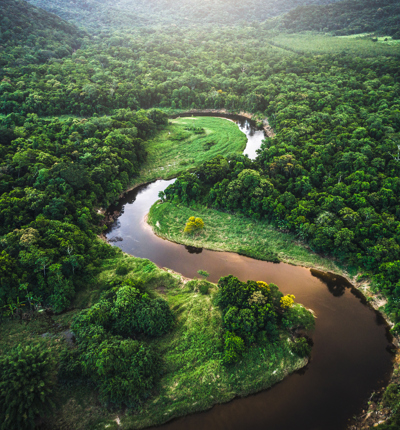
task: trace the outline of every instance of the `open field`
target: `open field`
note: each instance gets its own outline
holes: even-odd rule
[[[356,55],[362,57],[387,56],[400,56],[400,44],[395,41],[384,41],[385,37],[379,37],[377,42],[373,42],[371,36],[367,37],[365,35],[339,36],[341,37],[332,36],[319,33],[307,32],[308,33],[290,34],[281,34],[270,41],[273,45],[296,52],[300,54],[329,54]]]
[[[196,167],[219,154],[226,156],[235,153],[242,153],[246,146],[247,138],[234,122],[222,118],[206,117],[189,117],[169,120],[170,124],[156,135],[156,137],[146,142],[145,148],[148,153],[148,157],[141,170],[140,175],[132,184],[149,182],[155,179],[167,179],[178,175],[182,172]],[[202,133],[196,134],[192,128],[202,129]]]
[[[167,202],[162,204],[157,203],[152,206],[148,218],[148,222],[153,228],[156,234],[169,240],[191,246],[202,247],[215,250],[236,252],[254,258],[270,261],[279,261],[341,273],[343,271],[331,260],[317,255],[304,245],[295,240],[293,235],[279,231],[266,222],[258,221],[236,214],[230,214],[211,209],[201,207],[197,208],[190,208],[182,205],[176,206],[171,203]],[[205,224],[203,231],[197,234],[189,235],[183,233],[184,226],[190,216],[201,217]]]

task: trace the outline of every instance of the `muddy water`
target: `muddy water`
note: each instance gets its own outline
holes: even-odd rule
[[[313,334],[314,345],[310,364],[299,372],[292,375],[271,389],[243,399],[238,399],[224,405],[219,405],[206,412],[193,414],[176,420],[161,427],[166,430],[240,430],[245,429],[294,430],[340,430],[345,429],[349,419],[360,411],[371,392],[384,386],[391,373],[391,356],[387,349],[389,342],[386,326],[377,313],[367,307],[345,279],[313,270],[284,264],[276,264],[254,260],[237,254],[190,248],[169,242],[155,236],[144,219],[152,204],[157,200],[158,192],[165,189],[171,181],[158,181],[135,190],[122,200],[116,209],[121,210],[121,215],[107,234],[108,239],[118,236],[122,237],[124,241],[114,243],[124,251],[136,256],[150,259],[161,267],[168,267],[189,277],[195,277],[199,269],[207,270],[210,274],[209,280],[216,282],[221,276],[232,274],[243,280],[252,279],[276,283],[284,294],[293,293],[297,301],[314,310],[317,317],[315,330]]]

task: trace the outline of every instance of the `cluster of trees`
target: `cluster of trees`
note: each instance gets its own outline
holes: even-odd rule
[[[48,408],[55,405],[52,400],[56,383],[57,372],[56,367],[58,365],[43,341],[26,346],[19,345],[0,357],[0,430],[7,430],[13,429],[26,430],[34,429],[36,425],[36,418],[50,409]]]
[[[236,277],[230,275],[220,279],[218,283],[219,288],[216,295],[215,301],[221,310],[223,318],[223,323],[226,330],[225,336],[224,363],[229,365],[239,361],[248,346],[265,338],[273,342],[279,335],[279,328],[283,327],[287,329],[311,328],[314,323],[314,318],[310,312],[298,305],[294,306],[293,295],[284,296],[275,284],[268,284],[264,282],[247,281],[247,283],[242,282]],[[293,343],[293,350],[304,356],[309,354],[311,348],[298,348],[298,343],[305,344],[300,339]]]
[[[277,86],[270,86],[268,107],[265,111],[278,134],[273,138],[265,141],[255,162],[239,156],[226,160],[220,156],[205,164],[195,172],[184,174],[165,191],[167,200],[185,203],[200,202],[222,210],[236,211],[257,219],[268,219],[284,230],[291,231],[310,244],[314,250],[337,257],[374,275],[377,287],[389,297],[387,310],[395,321],[400,321],[400,285],[400,208],[398,196],[400,192],[400,160],[399,156],[400,134],[400,90],[398,69],[391,68],[391,60],[383,62],[384,70],[376,67],[375,60],[358,60],[344,68],[337,61],[328,68],[302,74],[276,74],[269,80]]]
[[[59,59],[71,55],[74,51],[80,47],[85,36],[85,32],[78,29],[73,25],[64,21],[58,17],[33,6],[26,2],[21,0],[2,0],[1,5],[2,13],[0,19],[0,68],[7,67],[21,67],[30,64],[34,64],[43,63],[51,59]]]
[[[11,310],[26,301],[26,296],[39,298],[58,312],[68,308],[88,264],[102,252],[96,242],[94,234],[101,217],[95,207],[109,207],[127,187],[130,181],[138,172],[145,158],[144,141],[167,123],[167,116],[158,110],[142,111],[119,110],[111,117],[94,117],[87,119],[41,119],[35,113],[26,117],[13,113],[0,120],[1,183],[0,212],[0,233],[3,237],[0,244],[0,306]]]
[[[159,355],[149,344],[147,339],[161,336],[171,330],[174,322],[174,316],[166,301],[160,298],[152,298],[146,293],[142,283],[138,281],[124,281],[120,284],[109,289],[103,296],[99,302],[77,315],[72,323],[71,327],[76,337],[76,348],[64,350],[61,360],[60,379],[70,381],[85,378],[91,380],[98,388],[103,401],[119,405],[126,405],[133,407],[149,395],[150,391],[161,374],[161,360]]]
[[[297,8],[284,15],[279,23],[278,27],[282,30],[294,33],[302,31],[309,31],[332,32],[336,35],[341,35],[358,34],[368,32],[378,32],[379,34],[393,36],[393,38],[400,39],[399,21],[400,17],[400,3],[396,0],[345,0],[327,5],[306,5]],[[270,22],[265,24],[270,27],[274,27],[276,23]]]

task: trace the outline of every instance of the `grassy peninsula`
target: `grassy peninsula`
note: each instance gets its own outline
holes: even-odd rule
[[[281,232],[265,221],[257,221],[239,214],[231,214],[197,205],[193,208],[182,205],[176,205],[170,202],[156,202],[151,208],[147,220],[157,235],[177,243],[220,251],[228,251],[237,253],[262,260],[277,262],[281,261],[291,264],[317,268],[338,273],[343,272],[331,259],[321,257],[313,252],[304,244],[296,240],[293,234]],[[185,224],[190,216],[200,217],[205,223],[204,229],[194,234],[188,235],[184,233]]]
[[[182,172],[198,167],[204,162],[211,159],[219,154],[226,155],[237,153],[242,153],[246,146],[247,139],[245,134],[240,130],[234,122],[223,118],[209,117],[186,117],[182,118],[170,119],[168,125],[162,130],[158,132],[154,138],[148,140],[145,145],[147,157],[141,168],[139,176],[134,181],[132,185],[148,182],[157,179],[167,179],[178,176]]]
[[[220,309],[213,302],[218,287],[210,282],[208,294],[201,294],[198,288],[202,281],[191,281],[177,274],[159,269],[153,262],[124,254],[117,248],[113,248],[114,255],[103,260],[98,273],[92,272],[93,280],[76,298],[74,309],[62,314],[50,316],[37,314],[29,324],[23,321],[11,320],[3,322],[0,343],[0,352],[6,351],[17,342],[44,342],[51,354],[60,359],[64,350],[69,348],[65,333],[71,323],[81,311],[96,303],[109,291],[110,286],[140,281],[144,289],[153,299],[160,298],[165,299],[176,316],[174,328],[164,336],[149,340],[149,345],[163,357],[162,374],[151,393],[150,397],[133,410],[124,413],[119,409],[108,409],[100,406],[97,389],[83,379],[79,372],[69,377],[69,383],[59,387],[54,398],[57,406],[52,414],[45,418],[46,429],[116,429],[120,426],[127,429],[137,429],[165,422],[173,418],[210,408],[214,404],[226,402],[238,396],[243,396],[268,388],[307,363],[307,359],[293,353],[293,340],[290,330],[280,329],[275,341],[263,340],[249,347],[239,362],[230,366],[224,366],[222,362],[223,348],[223,323]],[[304,309],[299,305],[295,305],[293,310]]]

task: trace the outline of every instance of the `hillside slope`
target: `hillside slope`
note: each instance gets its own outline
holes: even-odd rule
[[[309,5],[299,7],[291,11],[283,17],[280,25],[280,29],[292,32],[307,31],[311,30],[315,31],[332,32],[337,35],[347,35],[368,32],[375,32],[386,35],[400,37],[400,0],[345,0],[339,2],[327,5]]]
[[[48,12],[31,5],[23,0],[0,0],[1,15],[0,18],[0,44],[1,48],[0,55],[0,67],[7,66],[18,66],[35,63],[42,63],[51,58],[61,58],[70,54],[81,45],[81,37],[85,34],[73,25]]]
[[[91,0],[75,1],[67,3],[62,0],[28,0],[33,4],[58,15],[62,18],[87,27],[98,30],[100,25],[103,28],[116,28],[160,24],[165,25],[172,24],[187,25],[211,23],[226,24],[233,24],[238,22],[261,21],[287,12],[301,5],[318,4],[328,4],[338,0],[248,0],[245,5],[241,0],[220,0],[199,2],[194,0],[177,0],[173,2],[169,0],[121,0],[117,2],[110,0]]]

